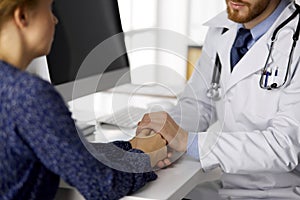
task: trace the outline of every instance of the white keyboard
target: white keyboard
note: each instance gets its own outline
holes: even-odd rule
[[[147,111],[147,110],[142,108],[136,107],[130,107],[132,106],[121,109],[115,112],[111,115],[102,117],[97,120],[97,121],[100,125],[104,124],[108,124],[113,125],[120,127],[133,129],[133,128],[137,127],[137,123],[141,120],[143,116]]]

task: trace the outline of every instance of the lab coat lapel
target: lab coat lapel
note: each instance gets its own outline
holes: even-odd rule
[[[236,32],[237,24],[231,21],[227,18],[227,13],[228,12],[224,11],[218,15],[204,24],[205,26],[218,28],[219,29],[224,29],[224,28],[228,29],[227,31],[220,35],[215,43],[216,47],[216,53],[218,53],[222,67],[221,70],[221,75],[220,79],[221,89],[226,88],[226,86],[228,82],[231,75],[230,66],[229,53],[230,55],[230,48],[228,48],[232,46],[233,40],[232,42],[232,37],[235,37]]]
[[[261,37],[248,51],[242,59],[238,62],[234,68],[233,72],[229,76],[229,78],[225,80],[226,84],[224,88],[225,88],[223,94],[225,94],[235,85],[239,82],[252,74],[256,73],[262,70],[264,66],[267,59],[267,54],[269,53],[270,39],[275,27],[276,27],[283,21],[290,16],[290,15],[295,9],[293,4],[290,4],[287,9],[285,9],[277,21],[264,36]],[[226,61],[221,64],[226,63],[225,67],[230,70],[230,51],[233,41],[231,41],[231,45],[227,41],[227,51],[224,51],[224,56],[228,56],[223,58],[227,59],[227,63]],[[233,31],[237,31],[233,29],[230,31],[231,40],[236,37],[235,36]],[[229,69],[228,66],[226,66],[229,65]]]
[[[265,36],[264,36],[252,46],[240,61],[237,63],[232,72],[225,89],[224,94],[236,84],[239,82],[252,74],[262,70],[265,64],[266,58],[267,60],[267,55],[269,50],[268,45],[266,41],[269,37],[267,33]],[[230,60],[230,55],[228,55],[228,60]]]
[[[221,72],[221,78],[220,80],[221,88],[227,88],[228,82],[229,84],[231,74],[230,63],[230,53],[231,47],[233,43],[232,38],[235,37],[236,32],[236,28],[233,27],[229,29],[229,30],[222,34],[217,43],[218,44],[217,48],[217,52],[220,58],[221,63],[222,67]]]

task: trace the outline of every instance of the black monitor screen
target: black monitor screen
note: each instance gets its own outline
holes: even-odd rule
[[[117,58],[108,66],[95,65],[82,73],[78,77],[77,73],[82,63],[88,54],[99,44],[109,38],[117,34],[122,32],[120,17],[117,0],[56,0],[54,6],[53,11],[59,21],[56,27],[56,31],[51,51],[47,58],[50,75],[52,83],[56,85],[72,81],[76,79],[81,78],[130,66],[126,53]],[[124,38],[122,38],[108,51],[124,52],[126,52]]]

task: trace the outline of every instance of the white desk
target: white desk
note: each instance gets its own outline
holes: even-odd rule
[[[200,163],[186,156],[184,156],[177,161],[170,167],[157,172],[158,177],[156,181],[151,182],[135,193],[129,196],[122,198],[124,200],[135,200],[146,199],[150,200],[159,199],[181,199],[188,193],[198,184],[202,182],[218,179],[221,175],[220,171],[212,171],[209,173],[203,173],[198,164]],[[136,105],[134,106],[144,107],[149,103],[158,102],[167,100],[175,103],[177,99],[138,95],[132,96],[122,93],[117,94],[108,92],[101,92],[78,99],[70,104],[70,107],[73,111],[74,118],[80,121],[84,121],[88,123],[93,123],[96,118],[111,113],[115,109],[121,108],[124,106]],[[108,142],[116,140],[128,140],[134,136],[134,132],[125,134],[119,129],[115,128],[107,131],[104,128],[101,133],[90,135],[87,139],[91,142]]]
[[[142,200],[140,199],[149,200],[177,200],[181,199],[193,189],[198,183],[209,181],[216,180],[221,176],[221,172],[217,170],[207,173],[203,173],[199,166],[199,163],[192,159],[186,156],[184,156],[168,168],[161,170],[157,172],[158,178],[154,181],[149,183],[138,191],[132,195],[122,198],[122,200]]]

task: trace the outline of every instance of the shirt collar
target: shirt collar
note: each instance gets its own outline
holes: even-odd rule
[[[250,30],[253,40],[256,41],[269,30],[269,28],[273,25],[276,20],[280,15],[282,12],[290,2],[290,1],[285,0],[281,0],[281,1],[277,7],[270,16],[268,16],[265,20],[258,24]],[[241,24],[238,24],[238,29],[245,27]]]

